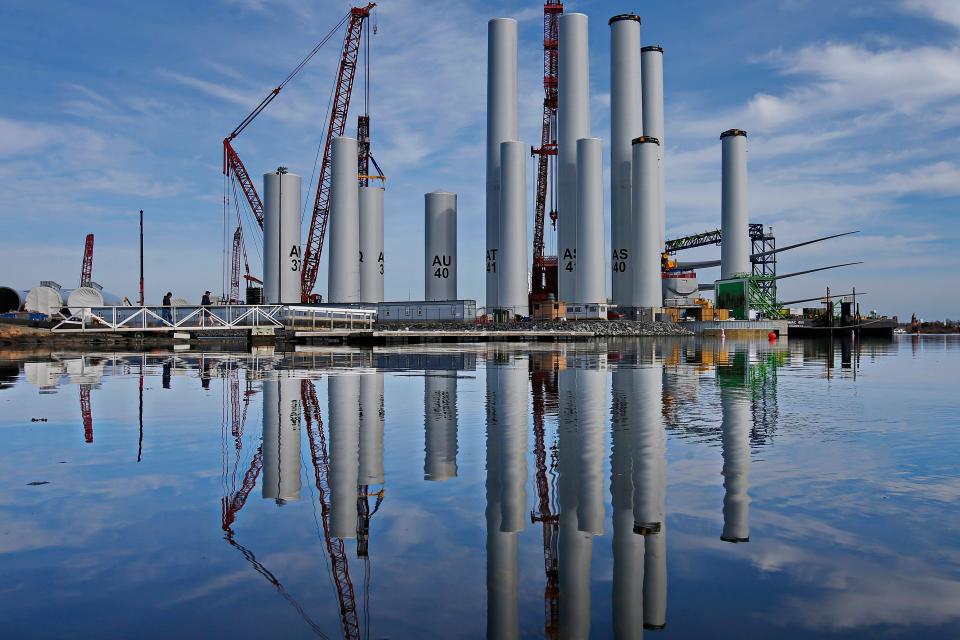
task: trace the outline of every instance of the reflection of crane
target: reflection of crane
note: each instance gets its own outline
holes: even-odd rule
[[[547,460],[545,415],[551,406],[555,413],[557,393],[556,370],[552,368],[548,369],[531,359],[532,406],[533,426],[535,439],[534,450],[536,465],[536,482],[538,501],[538,512],[531,512],[531,521],[543,523],[543,539],[546,585],[544,594],[545,618],[545,637],[550,638],[557,638],[559,633],[559,570],[558,555],[559,515],[554,513],[551,504],[551,496]],[[551,455],[551,472],[555,455]]]
[[[332,536],[329,530],[329,507],[326,496],[330,493],[328,482],[329,462],[321,415],[315,387],[312,381],[304,379],[301,383],[301,396],[315,477],[315,481],[321,510],[321,520],[325,542],[330,559],[332,572],[338,599],[342,626],[346,640],[360,639],[359,623],[357,614],[355,592],[349,572],[348,560],[343,539]]]
[[[92,279],[92,273],[94,246],[94,234],[88,234],[86,237],[82,264],[81,275],[79,283],[79,287],[89,287]]]

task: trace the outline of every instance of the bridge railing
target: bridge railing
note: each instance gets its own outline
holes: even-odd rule
[[[190,305],[186,306],[132,306],[79,308],[55,315],[53,332],[144,332],[247,330],[260,327],[285,328],[320,331],[340,329],[371,330],[377,313],[371,309],[365,309],[275,305],[215,305],[209,306]]]

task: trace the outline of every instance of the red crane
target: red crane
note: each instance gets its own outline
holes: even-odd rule
[[[92,273],[94,249],[94,234],[88,234],[86,237],[82,265],[79,287],[89,287],[92,279]]]
[[[544,255],[544,228],[550,173],[554,174],[553,183],[556,184],[555,162],[550,160],[557,155],[558,64],[559,42],[559,19],[563,12],[563,4],[558,0],[546,0],[544,7],[544,93],[541,144],[540,148],[531,148],[531,155],[538,157],[535,209],[531,300],[545,300],[550,293],[557,294],[557,257]],[[557,220],[557,212],[552,206],[549,214],[554,228]]]
[[[364,22],[368,19],[376,3],[370,3],[363,7],[355,7],[351,9],[337,77],[317,184],[317,190],[304,255],[304,265],[302,273],[302,301],[309,300],[317,278],[329,216],[331,176],[330,153],[333,139],[343,135],[346,125],[359,53]]]

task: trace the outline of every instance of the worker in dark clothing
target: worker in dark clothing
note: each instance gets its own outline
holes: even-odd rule
[[[206,290],[202,297],[201,301],[201,305],[204,306],[209,306],[212,304],[210,296],[211,292]]]
[[[172,292],[167,292],[163,298],[162,304],[164,308],[162,311],[162,317],[168,322],[172,322],[172,315],[170,309],[172,305]]]

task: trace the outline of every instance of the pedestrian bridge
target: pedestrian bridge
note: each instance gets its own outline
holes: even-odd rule
[[[374,309],[319,307],[307,305],[213,305],[209,306],[123,306],[76,308],[64,311],[52,317],[54,324],[52,331],[56,333],[183,332],[203,332],[264,329],[277,329],[316,333],[372,332],[376,314]]]

